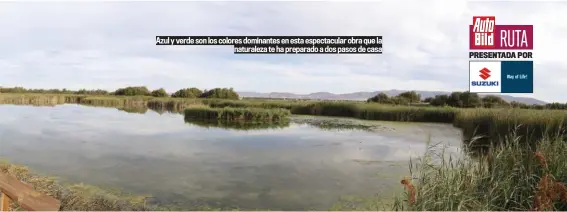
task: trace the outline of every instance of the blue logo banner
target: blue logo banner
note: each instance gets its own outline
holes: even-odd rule
[[[501,61],[501,93],[533,93],[533,61]]]

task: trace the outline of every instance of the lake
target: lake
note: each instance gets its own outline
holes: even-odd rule
[[[144,113],[130,113],[113,108],[92,107],[68,104],[51,107],[0,105],[0,156],[13,163],[26,165],[38,173],[55,176],[69,182],[81,182],[102,187],[118,188],[133,193],[152,196],[151,201],[157,204],[177,206],[187,210],[199,205],[209,205],[226,208],[286,210],[328,210],[341,196],[361,196],[377,194],[389,199],[402,190],[400,179],[408,174],[408,159],[424,155],[427,140],[448,145],[447,153],[458,155],[462,143],[460,130],[446,124],[383,122],[323,117],[296,116],[288,125],[274,128],[243,130],[186,122],[181,114],[171,113],[160,113],[150,110]],[[373,126],[362,129],[322,123],[342,123],[354,126]]]

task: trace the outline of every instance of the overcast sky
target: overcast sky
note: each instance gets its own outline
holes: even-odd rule
[[[468,34],[467,25],[472,24],[472,15],[496,15],[497,24],[534,24],[534,95],[515,95],[533,97],[547,101],[567,102],[567,60],[564,53],[567,48],[567,2],[499,2],[429,1],[425,0],[405,1],[390,1],[350,3],[346,2],[100,2],[18,3],[0,2],[0,86],[21,86],[33,88],[107,89],[111,90],[128,85],[145,85],[152,89],[163,87],[170,92],[186,87],[212,88],[217,87],[232,87],[239,91],[308,93],[322,91],[341,93],[394,89],[443,91],[468,90]],[[336,35],[341,36],[384,35],[384,55],[234,55],[231,46],[155,46],[155,35],[252,36],[256,35],[273,36],[284,35],[297,36]]]

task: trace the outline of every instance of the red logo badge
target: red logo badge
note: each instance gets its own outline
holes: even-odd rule
[[[484,68],[479,71],[482,74],[478,75],[484,80],[488,79],[491,75],[489,73],[492,71],[488,70],[490,69]]]

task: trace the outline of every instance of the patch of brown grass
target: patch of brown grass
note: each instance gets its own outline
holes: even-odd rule
[[[415,187],[412,183],[409,177],[405,177],[402,181],[401,179],[401,184],[402,184],[409,195],[408,204],[412,204],[416,202],[416,191]]]
[[[546,159],[541,152],[536,152],[536,157],[539,162],[542,168],[546,169],[546,174],[542,177],[538,183],[537,189],[534,195],[533,207],[532,210],[537,211],[548,210],[553,211],[553,201],[559,200],[567,203],[567,190],[564,184],[556,181],[553,176],[547,169],[548,167]]]

